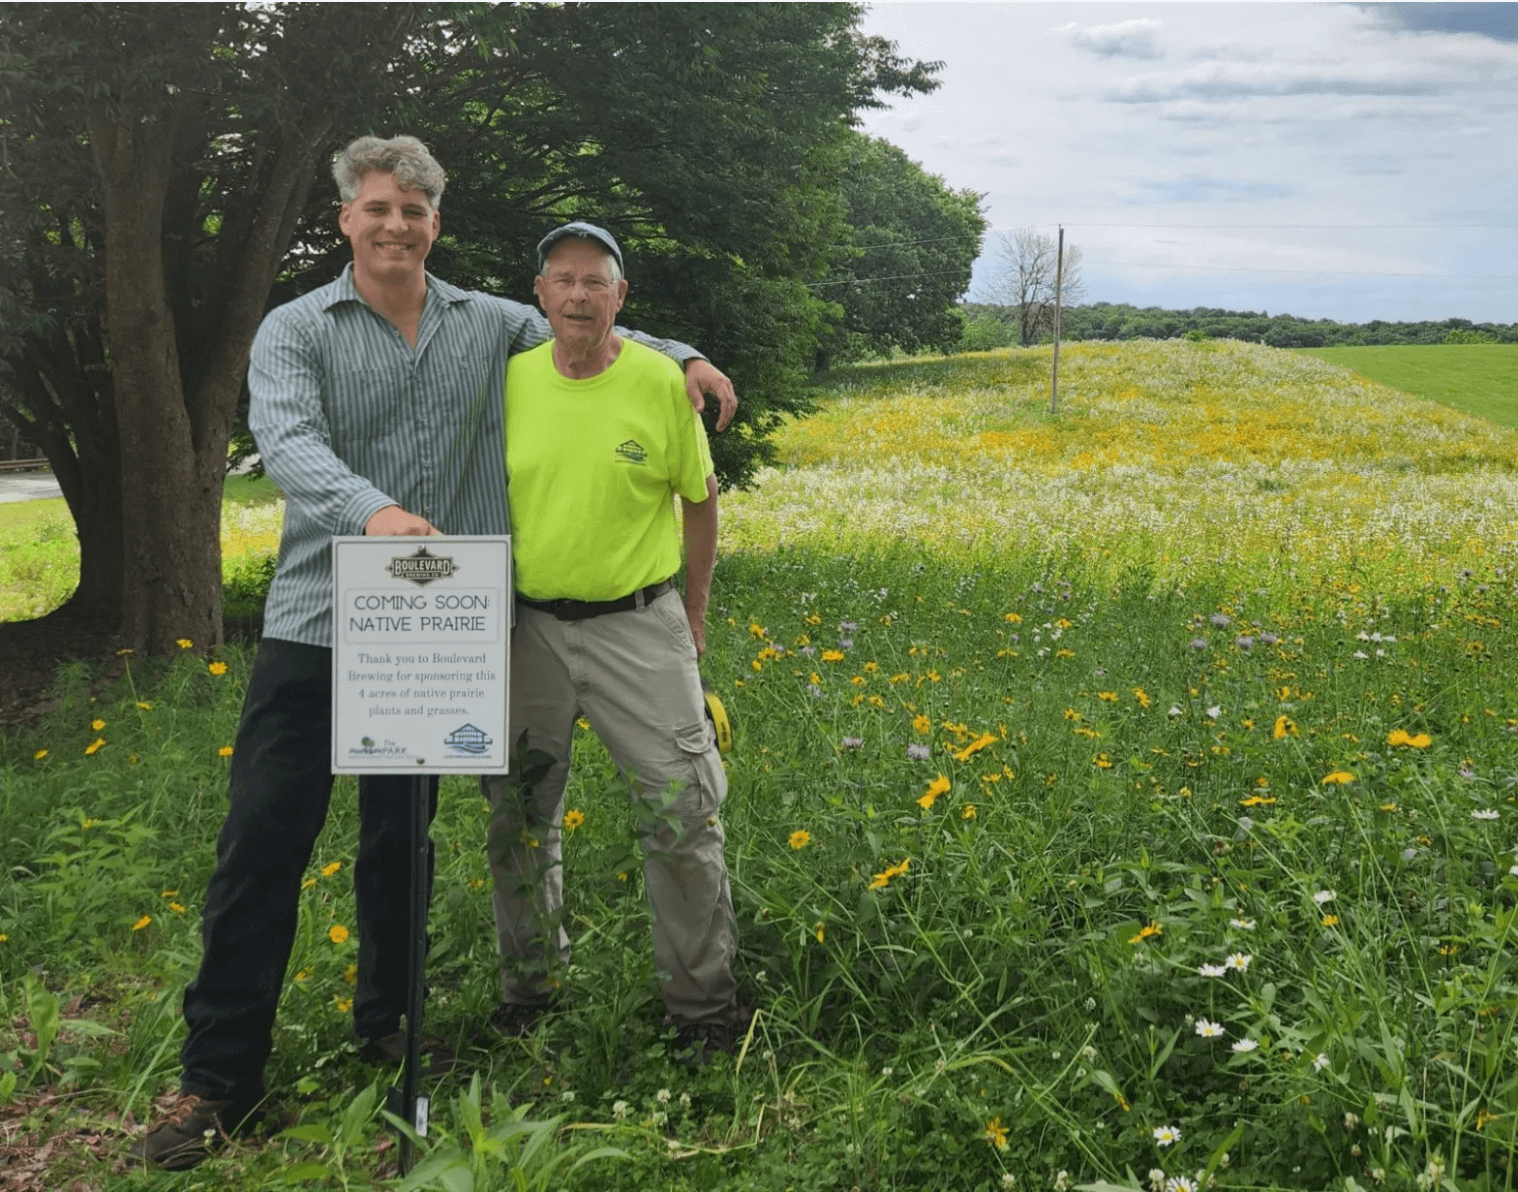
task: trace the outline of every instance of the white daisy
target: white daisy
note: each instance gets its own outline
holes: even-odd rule
[[[1153,1133],[1154,1139],[1158,1145],[1163,1147],[1172,1145],[1180,1140],[1181,1134],[1179,1128],[1167,1125],[1154,1128]]]
[[[1221,1024],[1204,1018],[1198,1018],[1195,1024],[1195,1031],[1197,1035],[1206,1038],[1214,1038],[1221,1037],[1225,1032]]]
[[[1258,1048],[1259,1044],[1255,1039],[1245,1038],[1237,1041],[1231,1045],[1231,1049],[1237,1053],[1246,1053],[1251,1052]]]

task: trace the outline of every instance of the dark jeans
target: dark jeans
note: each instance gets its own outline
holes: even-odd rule
[[[258,1100],[263,1094],[263,1069],[272,1047],[271,1030],[297,926],[301,882],[326,815],[331,791],[331,650],[267,637],[261,642],[248,688],[231,765],[228,813],[217,839],[217,865],[207,888],[203,917],[203,956],[198,974],[185,991],[183,1009],[190,1031],[182,1049],[182,1090],[211,1099]],[[359,780],[359,839],[354,874],[359,942],[353,1025],[361,1037],[378,1037],[398,1031],[406,1002],[409,950],[410,776],[374,776]],[[430,820],[437,808],[437,777],[430,777]]]

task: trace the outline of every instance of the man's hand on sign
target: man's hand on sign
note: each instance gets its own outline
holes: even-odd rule
[[[423,518],[412,515],[396,504],[381,509],[371,516],[365,526],[364,533],[368,536],[434,536],[440,532]]]
[[[705,395],[711,395],[719,401],[719,413],[716,425],[718,431],[725,429],[737,411],[738,401],[731,380],[711,363],[703,359],[688,360],[685,370],[687,394],[694,408],[699,412],[705,409]]]

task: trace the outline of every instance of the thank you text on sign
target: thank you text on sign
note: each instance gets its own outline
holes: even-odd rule
[[[333,773],[386,774],[429,772],[506,773],[509,759],[508,721],[510,546],[508,537],[334,537],[333,542],[334,618]]]

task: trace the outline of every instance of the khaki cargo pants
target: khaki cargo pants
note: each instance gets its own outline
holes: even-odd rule
[[[530,746],[554,757],[553,766],[525,798],[516,778],[488,778],[481,782],[493,808],[490,849],[504,1001],[530,1004],[545,1001],[550,992],[544,977],[548,931],[557,936],[558,962],[567,963],[570,943],[562,925],[562,818],[576,717],[586,716],[622,772],[636,777],[636,791],[650,808],[659,807],[672,780],[681,786],[672,804],[643,837],[645,884],[653,921],[655,965],[662,977],[665,1006],[674,1018],[689,1022],[730,1020],[737,1004],[732,964],[736,948],[736,929],[724,856],[724,833],[718,814],[726,792],[725,775],[705,713],[694,647],[680,594],[672,589],[640,608],[577,621],[561,621],[552,614],[518,605],[511,656],[510,727],[513,751],[524,729]],[[667,820],[677,816],[678,832]]]

